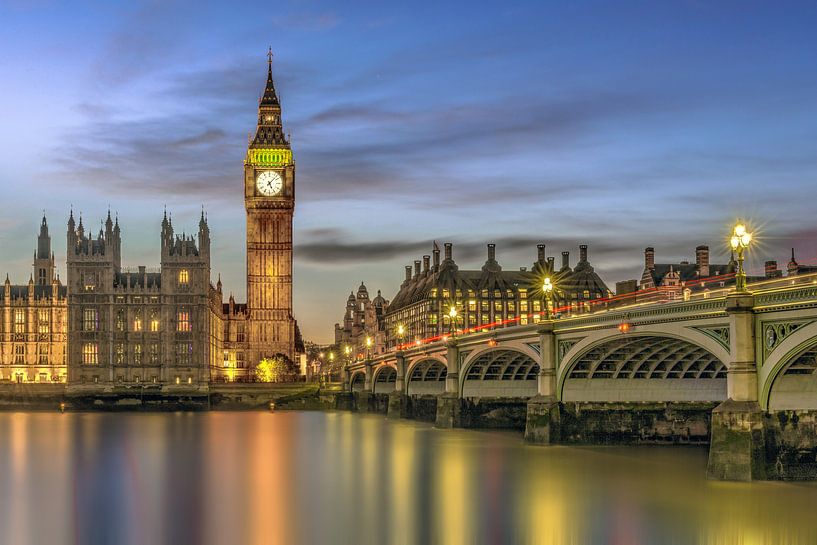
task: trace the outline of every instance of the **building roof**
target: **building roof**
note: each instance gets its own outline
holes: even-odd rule
[[[10,300],[21,299],[27,299],[29,287],[28,285],[10,285]],[[52,285],[34,285],[34,297],[36,300],[52,298]],[[67,286],[59,285],[58,288],[58,298],[64,298],[67,296]],[[0,287],[0,300],[4,300],[5,296],[5,290]]]
[[[115,274],[114,279],[114,287],[125,287],[126,289],[130,289],[150,287],[161,288],[161,273],[157,272],[153,272],[141,274],[137,272],[120,272]]]
[[[553,297],[557,299],[566,298],[571,294],[589,291],[591,297],[602,297],[608,295],[609,289],[587,261],[579,262],[574,270],[567,269],[560,273],[553,272],[553,260],[536,261],[532,271],[522,270],[504,271],[494,257],[492,248],[488,259],[480,270],[460,270],[453,259],[446,259],[437,267],[422,272],[403,283],[389,305],[389,313],[429,298],[433,289],[448,290],[453,295],[458,289],[464,292],[472,290],[478,294],[483,290],[493,291],[500,290],[504,292],[508,290],[528,289],[530,294],[541,294],[541,285],[543,277],[552,274],[561,294]]]
[[[671,270],[678,273],[680,282],[686,282],[703,278],[698,275],[698,266],[694,263],[683,262],[671,264],[655,264],[653,268],[648,270],[654,286],[658,286],[662,284],[664,278]],[[709,264],[709,277],[722,275],[735,272],[737,266],[733,263],[728,264]]]

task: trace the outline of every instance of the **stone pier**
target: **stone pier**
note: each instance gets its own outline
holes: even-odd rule
[[[539,332],[540,356],[540,369],[537,379],[537,395],[528,400],[525,433],[524,438],[528,443],[545,445],[558,442],[560,437],[560,405],[556,396],[556,354],[555,337],[553,333],[553,323],[549,322]]]
[[[729,317],[730,360],[727,370],[727,400],[713,410],[712,416],[710,448],[707,474],[710,479],[748,481],[766,478],[765,461],[765,438],[763,413],[758,402],[757,359],[755,351],[753,306],[755,298],[749,293],[734,293],[727,297],[727,313]]]

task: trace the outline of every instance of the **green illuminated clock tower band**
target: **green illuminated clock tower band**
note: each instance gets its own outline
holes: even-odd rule
[[[281,106],[273,83],[270,53],[266,85],[259,106],[256,134],[249,144],[245,161],[245,204],[247,215],[247,303],[249,315],[248,334],[249,347],[248,361],[254,367],[260,360],[280,355],[293,359],[295,350],[295,323],[292,310],[292,227],[295,197],[295,167],[289,141],[282,129]]]

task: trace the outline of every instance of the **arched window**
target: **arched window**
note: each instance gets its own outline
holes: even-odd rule
[[[189,284],[189,271],[185,269],[184,269],[179,272],[179,284],[183,286],[185,286]]]
[[[99,363],[98,358],[98,343],[84,343],[82,351],[82,358],[83,364],[90,365],[96,365]]]

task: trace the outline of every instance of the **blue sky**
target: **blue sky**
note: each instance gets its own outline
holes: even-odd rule
[[[762,244],[751,256],[751,266],[759,271],[765,258],[786,262],[789,247],[797,246],[799,261],[817,262],[817,218],[813,212],[817,180],[817,4],[806,2],[413,2],[400,5],[389,2],[80,2],[0,0],[0,175],[4,204],[0,218],[1,265],[18,283],[27,281],[40,212],[46,210],[63,272],[65,223],[70,204],[93,226],[111,208],[120,215],[125,265],[158,265],[159,221],[166,204],[178,229],[194,230],[202,204],[208,212],[214,243],[213,278],[220,272],[227,289],[244,298],[244,214],[242,196],[242,160],[265,75],[267,46],[275,51],[274,72],[297,163],[295,316],[308,340],[328,341],[349,292],[364,279],[371,292],[393,297],[407,264],[430,250],[432,240],[454,242],[454,255],[462,267],[480,267],[486,242],[496,242],[499,261],[507,268],[531,265],[537,241],[546,243],[549,256],[589,243],[591,261],[609,285],[640,274],[644,246],[655,245],[658,261],[693,259],[695,246],[707,242],[716,254],[725,254],[725,234],[736,217],[748,217],[762,234]]]

